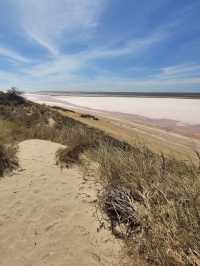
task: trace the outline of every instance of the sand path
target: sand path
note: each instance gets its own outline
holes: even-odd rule
[[[11,175],[0,180],[0,266],[38,266],[43,265],[54,266],[67,265],[71,266],[110,265],[121,265],[119,262],[119,256],[120,246],[119,241],[113,239],[110,233],[103,229],[97,233],[98,223],[96,220],[94,202],[96,195],[93,181],[83,182],[83,174],[78,166],[61,171],[55,164],[55,153],[61,145],[47,141],[35,140],[29,140],[20,143],[18,153],[21,169]]]

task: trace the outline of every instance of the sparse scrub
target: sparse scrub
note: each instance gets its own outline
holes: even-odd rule
[[[71,127],[66,128],[63,135],[61,133],[62,139],[63,140],[61,143],[67,146],[63,151],[63,149],[59,150],[56,157],[57,159],[57,164],[61,164],[63,168],[63,166],[69,167],[70,164],[78,162],[82,153],[89,150],[91,151],[92,149],[92,157],[98,149],[98,147],[104,144],[110,145],[114,147],[119,147],[122,149],[126,150],[130,149],[131,146],[124,142],[121,142],[107,135],[103,132],[99,130],[85,126],[84,124],[78,123],[76,124],[78,125],[69,126]],[[64,159],[64,155],[66,156]]]
[[[51,106],[52,109],[53,107],[53,109],[65,112],[68,112],[75,113],[75,111],[68,109],[58,106]]]
[[[126,151],[108,146],[101,146],[98,153],[98,159],[102,179],[103,191],[100,197],[100,205],[107,215],[112,226],[117,221],[119,225],[123,219],[121,215],[126,219],[127,215],[121,212],[122,203],[126,198],[126,202],[130,202],[130,195],[132,195],[131,204],[138,210],[135,212],[129,208],[131,218],[135,213],[137,222],[142,227],[135,235],[126,234],[127,249],[130,255],[143,257],[148,265],[198,265],[200,257],[200,237],[199,233],[200,227],[200,173],[197,167],[180,162],[173,159],[168,159],[153,153],[144,147],[137,147],[137,152],[133,151]],[[114,193],[116,185],[118,191],[123,194],[123,191],[130,190],[129,197],[126,195],[120,197],[124,200],[119,199],[119,193]],[[111,207],[112,215],[108,215]]]
[[[63,116],[58,112],[46,106],[26,101],[22,104],[17,105],[10,100],[9,104],[4,100],[8,98],[7,93],[0,93],[0,127],[4,128],[3,124],[7,126],[7,130],[8,134],[4,134],[4,138],[0,132],[0,137],[7,139],[11,141],[21,141],[25,139],[34,138],[48,139],[66,145],[70,146],[74,146],[79,143],[96,142],[102,140],[115,146],[122,146],[126,147],[131,146],[126,143],[123,143],[107,135],[102,131],[89,127],[84,124],[73,119],[69,117]],[[53,119],[55,123],[54,127],[49,127],[49,119]]]

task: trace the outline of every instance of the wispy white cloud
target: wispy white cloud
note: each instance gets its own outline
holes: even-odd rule
[[[194,64],[195,63],[191,64],[184,64],[167,67],[165,67],[161,69],[160,77],[163,78],[171,78],[175,77],[176,78],[178,77],[183,78],[187,76],[199,76],[200,74],[200,65],[198,64]]]
[[[192,78],[194,77],[187,77],[183,79],[182,78],[170,79],[163,80],[156,77],[152,78],[143,79],[139,79],[125,78],[113,75],[108,76],[100,76],[96,77],[92,80],[88,79],[82,80],[78,80],[75,84],[75,89],[90,90],[96,90],[131,91],[172,91],[176,90],[183,91],[187,90],[188,91],[192,91],[192,89],[199,88],[200,84],[200,78],[198,77]]]
[[[116,58],[126,56],[136,57],[146,50],[147,50],[155,44],[160,42],[166,37],[166,33],[157,32],[152,35],[139,39],[135,39],[129,40],[120,45],[111,47],[112,46],[97,47],[94,49],[88,49],[83,51],[75,54],[63,54],[58,51],[57,48],[52,46],[48,40],[46,42],[45,38],[37,39],[38,43],[39,43],[46,47],[52,56],[47,60],[42,63],[34,64],[34,67],[30,64],[29,66],[25,65],[20,68],[21,73],[21,79],[22,83],[27,84],[27,80],[30,79],[35,85],[38,81],[38,84],[43,84],[43,86],[48,83],[46,79],[50,80],[53,84],[57,83],[69,84],[72,80],[79,84],[78,79],[76,75],[77,71],[82,70],[89,65],[90,67],[94,64],[99,60],[104,59]],[[26,63],[26,58],[21,57],[17,54],[11,51],[7,51],[7,55],[8,54],[16,59],[20,60],[24,63]],[[85,28],[89,24],[91,28],[92,18],[86,22]],[[20,79],[20,76],[14,75],[13,81]],[[40,32],[38,29],[35,39],[40,37]],[[51,36],[50,32],[53,30],[48,28],[47,33]],[[45,33],[42,37],[49,36]],[[52,38],[53,41],[55,36],[56,39],[56,34]],[[6,76],[5,72],[3,76]],[[42,78],[44,81],[43,83]]]
[[[117,47],[111,48],[107,47],[107,48],[97,50],[93,52],[91,52],[90,57],[92,58],[99,59],[104,58],[117,57],[129,55],[133,56],[139,56],[140,54],[154,45],[160,42],[166,38],[167,37],[167,33],[161,32],[156,32],[151,35],[141,38],[132,39],[128,41],[126,41],[124,45]]]
[[[200,84],[200,76],[194,76],[192,71],[189,77],[189,75],[183,78],[179,76],[179,70],[176,76],[175,73],[172,78],[167,75],[169,74],[163,75],[163,68],[157,71],[161,73],[153,76],[146,78],[137,79],[120,77],[111,73],[105,73],[97,75],[92,79],[85,77],[80,77],[78,74],[71,72],[58,71],[58,73],[54,75],[53,74],[49,74],[44,77],[44,72],[41,76],[34,73],[24,73],[24,75],[20,75],[15,73],[4,72],[0,71],[0,79],[1,81],[0,86],[3,86],[5,82],[5,84],[9,84],[9,86],[18,86],[23,89],[35,90],[36,88],[39,90],[49,90],[53,89],[68,90],[72,89],[75,90],[98,90],[135,91],[174,91],[175,89],[181,91],[187,90],[187,91],[195,88],[199,88]],[[178,66],[169,66],[168,69],[178,69]],[[200,66],[200,65],[196,65],[195,72]],[[187,66],[189,69],[190,65]]]
[[[0,47],[0,57],[4,57],[8,58],[8,59],[16,62],[27,63],[29,62],[29,59],[24,57],[24,56],[21,55],[14,51],[14,50],[3,47]]]
[[[66,55],[68,56],[62,55],[64,56],[55,57],[57,58],[52,60],[29,68],[24,68],[23,70],[25,73],[30,75],[34,77],[41,77],[46,78],[47,76],[51,76],[55,77],[55,75],[59,75],[61,73],[68,75],[68,74],[78,70],[80,69],[80,67],[86,64],[86,61],[84,57],[81,61],[81,54],[79,58],[79,56],[74,56]]]
[[[200,86],[200,80],[199,75],[200,69],[200,65],[192,63],[188,64],[176,65],[164,67],[156,70],[154,74],[146,76],[140,79],[124,78],[121,76],[116,76],[112,71],[107,73],[100,70],[96,77],[90,79],[86,76],[79,76],[79,70],[84,69],[89,66],[90,68],[94,61],[95,61],[107,58],[116,58],[127,55],[138,56],[146,49],[148,49],[153,45],[161,41],[166,36],[161,34],[150,36],[144,39],[138,39],[129,41],[122,46],[112,49],[108,48],[89,50],[72,55],[63,55],[57,56],[46,62],[33,66],[21,68],[22,74],[14,74],[7,72],[0,72],[1,79],[12,81],[15,85],[23,88],[36,89],[34,88],[41,89],[45,88],[48,89],[74,89],[93,90],[97,89],[124,90],[168,90],[190,88],[191,85]]]
[[[183,64],[175,65],[163,67],[154,71],[154,74],[148,75],[146,79],[151,85],[151,82],[153,82],[157,85],[159,85],[161,89],[162,87],[163,86],[168,86],[167,88],[173,89],[172,90],[177,88],[183,86],[184,89],[185,85],[188,89],[191,89],[196,86],[200,86],[200,64],[194,63],[190,63],[186,64],[187,63]]]
[[[143,52],[158,43],[166,37],[164,34],[155,34],[142,39],[129,40],[121,46],[111,49],[110,47],[106,47],[102,48],[100,47],[93,50],[87,50],[74,54],[65,55],[65,54],[57,56],[50,60],[41,64],[37,65],[33,67],[24,69],[24,72],[32,76],[39,77],[53,76],[58,75],[61,73],[68,75],[68,74],[73,73],[82,69],[86,66],[93,64],[94,60],[96,62],[99,60],[105,59],[116,58],[126,56],[131,56],[132,58],[137,57]]]
[[[37,42],[48,50],[52,54],[57,56],[59,52],[60,44],[64,41],[69,41],[74,38],[78,38],[84,34],[88,34],[89,31],[94,29],[97,26],[99,17],[103,9],[105,4],[105,0],[100,0],[96,1],[92,0],[61,0],[57,1],[51,0],[44,0],[40,1],[30,0],[19,0],[20,5],[18,7],[20,8],[21,22],[28,36]]]

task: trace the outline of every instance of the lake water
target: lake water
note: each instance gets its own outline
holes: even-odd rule
[[[51,105],[57,105],[70,108],[72,104],[74,108],[74,106],[104,111],[123,113],[127,114],[138,115],[153,119],[166,119],[175,120],[179,122],[193,125],[200,124],[200,99],[192,99],[170,98],[160,98],[138,97],[97,97],[89,96],[91,97],[83,96],[85,97],[73,96],[56,96],[36,94],[27,94],[24,96],[33,101],[44,103]]]

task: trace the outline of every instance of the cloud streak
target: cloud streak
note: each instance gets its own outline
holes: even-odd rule
[[[0,47],[0,57],[4,57],[9,59],[10,60],[17,62],[26,63],[30,62],[29,59],[28,59],[14,51],[10,49],[4,47]]]
[[[73,39],[77,39],[83,36],[83,35],[88,36],[88,34],[94,30],[98,23],[98,20],[103,10],[105,4],[105,0],[92,1],[94,0],[61,0],[57,1],[51,0],[44,0],[40,1],[30,0],[19,0],[20,4],[19,9],[21,17],[21,22],[26,33],[30,38],[48,50],[51,55],[57,56],[59,53],[60,47],[63,42],[68,42]]]
[[[68,74],[73,73],[79,70],[100,60],[105,59],[109,60],[110,59],[126,56],[131,56],[132,58],[137,57],[146,50],[150,49],[151,46],[157,44],[165,38],[165,34],[155,34],[142,39],[128,40],[123,46],[112,49],[108,47],[101,48],[97,48],[93,50],[89,50],[71,55],[64,55],[55,56],[54,59],[33,67],[24,69],[24,72],[32,76],[38,77],[42,76],[44,77],[49,76],[53,76],[57,75],[61,73],[68,75]]]
[[[194,64],[195,63],[191,64],[185,64],[177,65],[169,67],[162,68],[161,73],[161,77],[170,79],[171,78],[176,77],[174,78],[180,77],[178,78],[183,78],[187,76],[193,77],[195,76],[199,76],[200,70],[200,65],[198,64]]]

